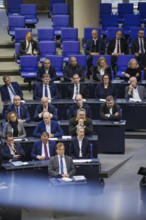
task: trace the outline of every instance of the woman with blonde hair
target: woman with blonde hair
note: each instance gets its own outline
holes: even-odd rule
[[[125,80],[129,80],[131,76],[132,78],[133,76],[137,78],[137,81],[140,81],[141,79],[141,71],[139,66],[137,60],[133,58],[134,59],[130,59],[130,61],[129,61],[127,69],[125,70],[124,77]]]
[[[10,113],[9,111],[7,118],[8,118],[8,122],[6,123],[5,123],[3,131],[3,137],[6,137],[8,133],[12,133],[14,138],[25,138],[26,136],[26,132],[24,128],[23,123],[19,122],[17,116],[17,114],[15,112],[11,111]]]
[[[102,76],[105,74],[108,74],[110,78],[111,81],[112,77],[112,73],[111,66],[110,68],[107,64],[106,58],[103,56],[101,56],[97,61],[97,66],[94,68],[93,73],[93,79],[97,81],[101,81],[102,80]]]

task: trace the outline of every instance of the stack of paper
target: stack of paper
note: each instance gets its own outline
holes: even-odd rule
[[[73,180],[77,182],[81,182],[79,181],[83,182],[81,181],[86,181],[86,179],[83,175],[79,175],[77,176],[73,176]]]

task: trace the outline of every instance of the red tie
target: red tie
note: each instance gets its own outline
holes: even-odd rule
[[[46,161],[47,160],[49,159],[48,154],[47,146],[48,145],[44,144],[45,157]]]

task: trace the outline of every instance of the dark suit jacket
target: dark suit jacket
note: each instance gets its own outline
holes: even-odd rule
[[[76,119],[76,117],[75,117],[69,120],[69,132],[71,136],[75,136],[76,134],[76,129],[77,131],[76,125],[77,127],[78,121]],[[88,136],[93,134],[93,128],[92,119],[88,118],[87,117],[84,123],[85,127],[85,135],[89,135]]]
[[[29,108],[25,105],[21,103],[20,106],[20,117],[21,119],[27,121],[25,122],[29,122],[31,120],[30,115],[28,109]],[[7,114],[12,111],[16,112],[16,109],[13,103],[12,105],[10,105],[7,109],[5,113],[5,118],[7,121]]]
[[[52,114],[53,115],[52,119],[54,120],[58,120],[57,110],[54,105],[50,104],[48,104],[48,112]],[[34,115],[34,119],[35,121],[39,121],[43,119],[41,118],[39,118],[39,114],[43,111],[43,108],[41,104],[39,105],[37,105]]]
[[[79,95],[80,93],[83,97],[84,98],[88,98],[89,96],[89,92],[86,86],[81,83],[80,84],[80,88]],[[74,91],[74,84],[70,84],[67,88],[66,93],[66,97],[70,99],[72,99]]]
[[[76,137],[72,138],[72,139],[70,143],[70,156],[74,159],[78,159],[79,157],[79,148],[80,150],[79,146],[79,143],[77,137]],[[82,154],[82,158],[91,158],[90,145],[89,141],[85,136],[82,141],[82,148],[81,146]]]
[[[11,100],[10,97],[7,86],[6,85],[2,85],[4,86],[1,86],[0,90],[1,92],[1,97],[2,101],[10,101]],[[18,94],[21,98],[22,100],[23,98],[23,94],[18,83],[16,82],[12,82],[11,84],[17,96]]]
[[[43,82],[42,81],[42,76],[46,73],[45,70],[44,65],[40,66],[42,67],[38,67],[37,74],[37,79],[36,77],[37,81]],[[48,73],[50,75],[51,81],[53,81],[57,80],[57,78],[56,71],[54,67],[50,66]]]
[[[49,161],[48,170],[49,176],[54,177],[61,177],[61,174],[59,174],[59,164],[58,155],[51,157]],[[65,159],[66,163],[67,172],[69,176],[70,177],[74,175],[75,175],[76,171],[71,157],[65,155]]]
[[[107,96],[112,95],[115,99],[117,96],[117,92],[116,87],[112,84],[110,83],[108,88],[106,89],[104,89],[103,83],[99,83],[96,87],[95,90],[94,97],[98,99],[103,98],[101,99],[105,99]]]
[[[63,131],[61,127],[58,123],[58,122],[51,120],[51,133],[54,134],[54,137],[61,137],[63,135]],[[42,121],[38,123],[33,133],[33,136],[36,137],[40,137],[43,132],[46,132],[46,127],[44,121]]]
[[[94,43],[92,39],[87,41],[86,44],[85,53],[86,55],[90,55],[91,52],[98,52],[100,54],[105,54],[105,45],[104,41],[100,38],[98,39],[96,45],[97,43],[98,47],[97,45],[98,49],[99,50],[93,51],[93,43]]]
[[[93,79],[96,81],[101,81],[102,76],[101,75],[96,66],[93,70]],[[108,74],[110,78],[111,81],[112,79],[112,72],[111,67],[106,67],[108,68],[105,68],[104,74]]]
[[[22,55],[26,55],[26,40],[24,40],[20,42],[20,46],[19,53],[20,57]],[[39,50],[38,43],[34,40],[31,41],[32,45],[32,53],[34,50],[37,51],[39,54]]]
[[[81,81],[83,81],[85,77],[84,76],[84,70],[82,66],[78,64],[74,67],[73,68],[71,64],[69,64],[65,66],[63,71],[64,75],[64,80],[67,81],[71,82],[70,77],[71,79],[76,72],[80,77],[81,79]]]
[[[139,42],[137,37],[132,43],[131,48],[131,52],[132,54],[139,53]],[[145,54],[146,52],[146,38],[144,38],[144,44]]]
[[[120,41],[120,45],[121,53],[125,54],[129,54],[128,45],[125,39],[121,39]],[[107,49],[107,54],[111,55],[114,51],[116,43],[116,39],[112,39],[109,43]]]
[[[137,89],[138,87],[138,92],[141,100],[142,100],[146,99],[146,90],[144,86],[138,85]],[[125,99],[133,98],[133,97],[132,93],[130,96],[128,93],[129,86],[128,85],[125,89]]]
[[[15,161],[18,160],[22,160],[22,159],[25,155],[25,153],[23,149],[20,144],[16,143],[15,144],[15,148],[17,152],[18,155],[21,155],[21,157],[17,159],[13,159],[13,155],[11,154],[8,146],[7,143],[4,143],[2,147],[1,145],[0,151],[1,159],[2,157],[2,162],[9,162],[10,158],[11,159]]]
[[[41,99],[43,95],[43,83],[38,83],[40,84],[37,84],[34,91],[33,98],[37,100],[37,99]],[[59,97],[59,93],[58,89],[54,83],[52,83],[48,86],[50,86],[50,91],[52,100],[53,99],[58,99]]]
[[[77,111],[79,108],[77,104],[75,103],[72,105],[71,105],[68,111],[68,119],[70,119],[76,116],[77,115]],[[82,108],[86,110],[86,113],[87,117],[92,118],[92,115],[90,106],[87,104],[83,103],[83,104]]]
[[[104,120],[108,120],[117,121],[121,119],[121,117],[120,106],[116,104],[115,103],[112,109],[112,116],[110,113],[109,108],[108,109],[106,103],[102,103],[104,104],[101,104],[100,109],[100,118]],[[113,115],[117,112],[120,114],[117,116]],[[110,114],[110,116],[110,117],[105,116],[105,114]]]
[[[31,156],[32,158],[37,160],[37,156],[42,154],[42,141],[40,140],[36,142],[35,142],[32,149]],[[56,152],[55,150],[56,148],[56,142],[52,140],[50,140],[48,141],[49,147],[49,149],[50,157],[55,156]]]

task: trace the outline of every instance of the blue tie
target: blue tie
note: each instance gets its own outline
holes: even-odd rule
[[[61,174],[64,174],[63,169],[63,161],[61,156],[60,159],[60,168]]]
[[[48,93],[47,86],[45,86],[45,97],[48,97]]]
[[[19,115],[20,111],[19,113],[19,109],[20,108],[16,107],[16,112],[19,119],[20,119],[20,113]]]

